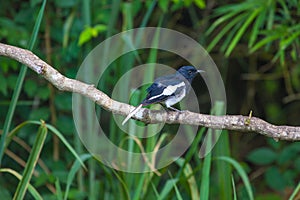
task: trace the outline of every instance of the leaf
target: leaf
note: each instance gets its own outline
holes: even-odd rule
[[[50,91],[47,86],[42,86],[44,87],[39,87],[37,91],[37,96],[43,100],[45,100],[49,98],[50,92]]]
[[[279,45],[281,50],[285,50],[288,46],[294,43],[296,43],[296,41],[299,41],[300,31],[300,27],[299,30],[291,35],[291,36],[285,39],[280,41],[280,45]]]
[[[61,141],[68,149],[81,164],[84,168],[85,170],[86,168],[84,164],[79,156],[73,148],[68,141],[61,132],[60,132],[54,127],[52,125],[46,124],[46,127],[60,139]],[[42,122],[38,121],[26,121],[20,124],[12,130],[6,139],[6,144],[8,145],[9,143],[12,139],[18,132],[20,129],[27,125],[34,124],[41,125]]]
[[[183,172],[186,178],[188,178],[187,181],[187,182],[189,186],[191,195],[191,199],[200,199],[200,195],[197,187],[197,183],[195,177],[193,173],[194,173],[192,168],[190,164],[185,162],[187,161],[186,160],[182,158],[180,158],[175,161],[180,167],[180,169],[183,168]]]
[[[72,102],[71,95],[66,93],[61,93],[63,94],[58,94],[56,95],[54,100],[55,104],[55,105],[58,109],[66,111],[70,111],[72,110],[72,106],[70,102]]]
[[[282,200],[282,196],[281,196],[278,194],[269,193],[265,193],[263,194],[258,194],[255,199],[258,200]]]
[[[269,187],[277,191],[283,191],[285,189],[286,185],[285,179],[284,178],[277,167],[271,167],[266,171],[265,176],[265,180]]]
[[[281,147],[281,143],[280,142],[276,142],[273,138],[268,138],[267,141],[268,147],[269,145],[272,149],[277,150],[279,150]]]
[[[280,86],[281,85],[277,82],[279,81],[270,80],[266,80],[263,85],[264,89],[268,94],[272,94],[276,92]]]
[[[164,13],[166,13],[168,10],[169,0],[159,0],[158,2],[158,6],[161,8]]]
[[[9,191],[10,190],[8,190],[4,187],[2,187],[0,191],[0,198],[3,199],[12,199],[12,197]]]
[[[63,200],[63,196],[60,184],[59,179],[56,179],[55,183],[56,189],[56,196],[58,200]]]
[[[70,31],[74,22],[74,19],[76,15],[76,11],[74,8],[67,18],[64,23],[63,28],[63,48],[66,48],[68,46],[70,34],[71,34],[71,31]]]
[[[236,188],[233,175],[232,174],[231,179],[233,191],[233,199],[236,200],[237,200],[237,197]]]
[[[26,94],[30,97],[36,96],[35,95],[38,87],[36,82],[32,80],[31,81],[30,79],[26,81],[24,85],[24,90]]]
[[[187,0],[183,1],[185,7],[189,7],[192,3],[192,0]]]
[[[7,84],[8,88],[14,90],[16,85],[17,79],[18,79],[17,76],[12,74],[13,75],[10,75],[7,79]]]
[[[239,23],[245,16],[246,18],[247,13],[242,13],[242,14],[236,17],[221,30],[215,37],[211,42],[207,48],[208,53],[210,50],[211,52],[211,50],[223,37],[228,31],[232,30],[232,26],[233,27]],[[210,28],[207,33],[208,34],[210,30]]]
[[[33,7],[42,2],[42,0],[30,0],[30,6]]]
[[[7,90],[8,88],[7,83],[7,79],[2,75],[4,74],[0,73],[0,91],[5,97],[7,94]]]
[[[63,132],[67,135],[68,135],[72,136],[74,131],[74,124],[73,120],[69,116],[61,115],[59,116],[58,116],[56,125],[57,129],[61,130]]]
[[[290,197],[289,200],[295,200],[297,195],[298,193],[299,195],[300,187],[300,181],[297,186]]]
[[[201,176],[200,195],[200,199],[205,199],[205,200],[209,199],[209,193],[210,189],[209,185],[210,185],[211,165],[211,160],[212,154],[210,151],[205,157],[203,163],[203,167]],[[212,129],[208,129],[207,132],[207,139],[206,144],[207,144],[206,148],[207,150],[211,149],[212,143],[212,136],[213,132]],[[200,150],[201,152],[201,149]]]
[[[47,120],[48,120],[50,116],[50,112],[48,107],[42,107],[44,108],[39,108],[32,110],[29,116],[29,119],[34,120],[38,120],[42,119],[46,121]]]
[[[262,10],[260,9],[256,9],[247,19],[243,24],[239,31],[237,33],[235,37],[234,37],[227,50],[225,53],[225,56],[229,56],[237,44],[248,27],[259,13]]]
[[[198,8],[203,9],[206,7],[206,4],[204,0],[194,0],[194,2]]]
[[[239,163],[233,159],[229,157],[222,156],[215,159],[220,160],[222,160],[227,162],[231,164],[237,171],[239,175],[243,181],[247,192],[250,200],[254,200],[253,193],[250,183],[249,179],[245,171]]]
[[[218,18],[209,28],[206,32],[205,35],[208,35],[219,26],[224,22],[235,15],[237,14],[235,13],[229,13],[225,15]]]
[[[254,43],[256,40],[260,30],[263,25],[264,21],[265,23],[266,14],[267,16],[266,10],[265,10],[261,11],[261,12],[256,19],[252,28],[252,30],[249,41],[248,46],[250,49],[254,44]]]
[[[297,158],[296,158],[293,164],[294,164],[294,169],[295,167],[296,171],[300,173],[300,157],[299,157]]]
[[[78,1],[76,0],[65,0],[63,1],[59,0],[55,0],[55,4],[57,7],[64,8],[68,8],[72,7],[76,5]]]
[[[44,199],[42,197],[33,186],[29,183],[28,188],[28,190],[34,198],[35,199],[40,200]],[[3,172],[1,173],[5,172],[9,173],[13,175],[18,179],[21,180],[23,178],[22,175],[15,171],[9,168],[0,168],[0,172]],[[0,189],[3,190],[3,188]],[[2,195],[1,197],[3,197]],[[4,197],[3,199],[5,199]],[[9,199],[11,199],[10,197]]]
[[[14,195],[14,199],[23,199],[27,190],[28,186],[32,176],[34,169],[39,158],[39,156],[44,145],[44,142],[46,138],[48,130],[44,122],[42,122],[37,134],[36,139],[33,146],[31,151],[22,176],[21,180],[18,185],[16,191]]]
[[[72,166],[69,173],[68,173],[66,189],[65,190],[64,199],[66,200],[68,196],[70,188],[71,185],[76,174],[80,168],[81,166],[82,168],[81,162],[84,162],[88,159],[89,159],[93,156],[90,154],[84,154],[80,156],[81,161],[80,163],[80,160],[75,160],[75,161]]]
[[[253,163],[259,165],[265,165],[273,163],[276,159],[277,158],[277,154],[272,150],[268,148],[258,148],[260,149],[256,149],[249,153],[249,155],[247,157],[248,160]]]
[[[23,83],[27,71],[27,67],[24,65],[22,65],[17,82],[16,86],[14,89],[13,97],[12,98],[7,115],[4,123],[2,135],[0,141],[0,165],[1,167],[1,163],[4,152],[5,145],[5,141],[8,133],[9,132],[12,120],[15,110],[18,98],[19,98],[20,93]],[[35,43],[40,26],[43,16],[46,4],[46,0],[44,0],[42,6],[41,6],[37,17],[35,21],[35,23],[29,43],[28,48],[30,50],[32,50]]]
[[[292,163],[296,160],[295,159],[299,157],[300,150],[300,146],[299,142],[295,142],[297,143],[291,144],[283,149],[282,152],[281,150],[277,159],[277,163],[280,165],[282,165]]]
[[[82,31],[79,37],[78,45],[81,46],[85,43],[89,41],[90,39],[91,41],[92,35],[91,31],[91,27],[87,27],[86,29]]]
[[[250,53],[256,52],[255,51],[263,46],[276,40],[281,36],[279,35],[271,35],[273,36],[268,36],[261,40],[257,43],[250,49]]]
[[[107,26],[103,24],[99,24],[93,27],[86,27],[81,33],[79,37],[78,45],[81,46],[85,43],[89,41],[94,37],[97,37],[99,33],[103,32],[107,30]]]
[[[178,179],[176,178],[171,178],[173,179],[169,179],[165,184],[163,187],[163,188],[158,198],[159,200],[166,199],[167,196],[171,191],[178,181]]]
[[[99,24],[95,26],[94,25],[94,29],[97,31],[97,35],[98,34],[107,30],[107,26],[103,24]]]

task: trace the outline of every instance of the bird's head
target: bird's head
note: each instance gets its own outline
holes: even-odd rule
[[[189,81],[191,82],[199,72],[200,73],[205,72],[202,70],[197,70],[195,67],[191,66],[182,66],[182,67],[178,69],[177,73],[181,74],[183,76]]]

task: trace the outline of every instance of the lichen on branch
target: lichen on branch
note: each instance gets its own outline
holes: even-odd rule
[[[197,125],[215,129],[220,129],[233,130],[243,132],[254,132],[279,140],[300,141],[300,127],[294,126],[277,126],[269,123],[259,118],[239,115],[230,115],[218,116],[195,113],[187,111],[179,112],[171,112],[153,111],[143,108],[132,117],[135,119],[147,123],[160,123],[162,122],[170,124],[182,124]],[[32,53],[31,51],[13,46],[0,43],[0,55],[11,58],[27,66],[38,74],[42,76],[57,88],[62,91],[74,92],[87,97],[105,109],[113,113],[125,116],[129,114],[129,113],[134,107],[129,105],[112,99],[106,94],[94,87],[94,85],[90,85],[77,80],[71,79],[64,76],[51,66]]]

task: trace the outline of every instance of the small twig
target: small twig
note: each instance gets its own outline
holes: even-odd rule
[[[292,126],[277,126],[269,123],[259,118],[239,115],[233,115],[217,116],[195,113],[187,111],[179,113],[175,112],[149,111],[151,110],[143,108],[132,117],[146,123],[159,123],[164,122],[170,124],[184,124],[204,126],[209,128],[233,130],[237,131],[246,132],[252,131],[278,140],[283,140],[300,141],[300,127]],[[65,91],[74,92],[85,96],[89,98],[105,109],[113,113],[123,115],[123,116],[128,115],[133,106],[113,100],[104,93],[93,86],[76,80],[65,77],[52,67],[31,52],[27,50],[12,46],[0,43],[0,55],[6,56],[18,61],[26,65],[34,71],[42,76],[57,88],[60,90]],[[251,123],[247,123],[248,120],[251,119]]]
[[[287,96],[283,98],[283,103],[287,104],[288,103],[292,102],[293,101],[299,101],[300,99],[300,93],[296,93],[298,94],[292,94]]]

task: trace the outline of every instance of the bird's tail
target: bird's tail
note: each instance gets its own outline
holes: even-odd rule
[[[140,105],[130,112],[127,116],[122,123],[123,126],[133,115],[134,115],[138,112],[143,105],[144,104],[140,104]]]

